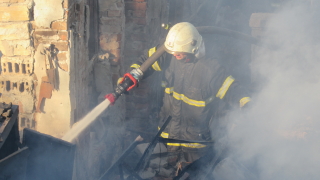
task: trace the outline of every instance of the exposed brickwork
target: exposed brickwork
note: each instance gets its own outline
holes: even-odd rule
[[[20,75],[24,74],[28,75],[32,75],[30,74],[33,73],[33,65],[32,61],[30,57],[2,57],[1,60],[1,65],[2,69],[1,74],[4,75],[11,75],[13,74]]]
[[[28,114],[32,117],[34,106],[34,85],[32,76],[34,67],[32,55],[33,49],[32,42],[30,36],[31,28],[30,30],[31,25],[29,21],[31,17],[29,7],[25,2],[25,0],[0,0],[0,3],[8,3],[0,6],[0,64],[0,102],[12,103],[19,105],[19,115],[20,119]],[[20,131],[24,127],[20,125]],[[31,128],[35,126],[27,126]]]
[[[20,127],[26,128],[24,127],[34,129],[36,126],[36,122],[33,117],[32,115],[28,114],[24,114],[24,115],[19,117],[19,121]],[[23,112],[23,108],[21,102],[19,105],[19,112]]]
[[[68,32],[63,31],[59,31],[58,34],[60,40],[68,40]]]
[[[32,89],[30,85],[33,84],[29,81],[23,80],[16,81],[12,81],[8,79],[4,80],[1,80],[0,82],[2,90],[2,93],[9,92],[13,94],[21,94],[21,95],[25,94],[30,93]]]
[[[51,44],[55,45],[55,49],[56,48],[60,51],[68,51],[68,42],[66,41],[60,41],[56,42],[51,42]]]
[[[48,62],[48,58],[55,58],[53,54],[46,53],[52,44],[59,53],[59,58],[58,67],[63,71],[69,71],[70,52],[69,51],[67,16],[63,16],[65,11],[64,7],[68,7],[71,0],[49,0],[45,2],[38,0],[34,0],[34,3],[28,3],[24,0],[0,0],[0,58],[1,67],[0,72],[1,73],[0,80],[0,102],[11,102],[20,106],[20,130],[25,127],[37,129],[37,120],[51,118],[52,108],[49,108],[54,101],[61,101],[54,98],[44,104],[44,110],[46,114],[35,116],[35,106],[40,91],[39,86],[41,85],[43,76],[46,76],[46,68],[54,68],[53,66],[49,67],[44,63]],[[60,130],[69,128],[70,118],[66,113],[62,113],[59,119]],[[63,74],[59,73],[57,77],[60,83],[60,91],[52,97],[59,97],[58,93],[66,94],[61,89],[66,89],[64,85],[68,87],[69,77],[59,78]],[[39,129],[41,132],[48,133],[55,136],[53,125],[49,132],[46,128]],[[46,48],[41,50],[40,56],[36,56],[36,48],[40,45]],[[70,98],[64,98],[61,103],[67,105]],[[56,106],[55,116],[59,116],[59,107]],[[44,14],[49,13],[53,11],[56,13],[49,17]],[[65,121],[66,126],[63,127],[61,122]],[[52,125],[56,122],[52,119]],[[43,58],[40,61],[39,57]]]
[[[145,2],[126,2],[125,10],[133,10],[138,11],[136,10],[145,11],[147,10],[147,3]]]
[[[30,20],[30,15],[29,10],[27,5],[22,5],[24,6],[10,6],[8,7],[4,6],[0,6],[0,21],[5,22],[12,21],[16,22],[19,21],[26,21]]]
[[[60,39],[59,34],[58,36],[59,31],[51,30],[36,30],[34,33],[34,38],[37,40],[49,40],[47,39],[54,40],[58,40]]]
[[[67,21],[54,21],[56,22],[52,22],[51,27],[52,29],[59,30],[67,30]]]

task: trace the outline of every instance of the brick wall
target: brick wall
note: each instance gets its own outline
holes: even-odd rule
[[[0,69],[0,102],[13,103],[19,105],[20,111],[19,122],[21,128],[26,127],[35,128],[36,124],[33,117],[34,103],[35,103],[34,94],[35,94],[32,73],[33,75],[33,48],[31,38],[31,30],[29,21],[30,21],[32,17],[30,8],[27,1],[23,0],[0,0],[0,60],[1,64]]]
[[[20,129],[27,127],[35,129],[41,132],[60,137],[69,129],[71,124],[78,120],[88,112],[91,105],[97,103],[91,101],[91,96],[93,89],[93,61],[90,61],[98,46],[97,34],[98,26],[97,20],[98,8],[97,1],[55,0],[0,0],[0,56],[1,60],[0,95],[0,101],[9,102],[20,105]]]

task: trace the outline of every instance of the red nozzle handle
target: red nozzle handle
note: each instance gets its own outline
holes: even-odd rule
[[[126,73],[125,75],[124,73],[124,76],[121,82],[119,83],[122,84],[122,83],[125,79],[127,76],[133,83],[133,85],[127,88],[127,91],[130,91],[133,87],[137,86],[138,82],[137,79],[134,78],[130,73]]]

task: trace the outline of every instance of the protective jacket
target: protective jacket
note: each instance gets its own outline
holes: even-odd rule
[[[210,141],[210,130],[209,126],[210,122],[215,120],[215,117],[222,116],[223,109],[227,105],[235,105],[241,107],[250,101],[246,90],[238,84],[234,77],[226,73],[226,71],[215,59],[205,58],[186,60],[177,60],[170,54],[164,53],[152,66],[145,74],[148,75],[155,71],[163,71],[164,96],[163,103],[160,114],[160,128],[166,118],[171,115],[172,119],[161,136],[165,138],[179,139],[183,140]],[[186,152],[206,147],[206,145],[195,143],[168,143],[168,150],[173,151],[181,147]],[[156,47],[149,50],[149,52],[142,56],[139,61],[131,66],[131,68],[138,68],[156,49]]]

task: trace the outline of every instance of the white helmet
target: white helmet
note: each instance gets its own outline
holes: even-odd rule
[[[187,22],[182,22],[173,26],[169,31],[164,44],[165,48],[165,49],[168,53],[172,54],[175,52],[183,52],[192,54],[196,54],[199,49],[201,44],[202,44],[202,37],[199,33],[197,29],[191,24]]]

